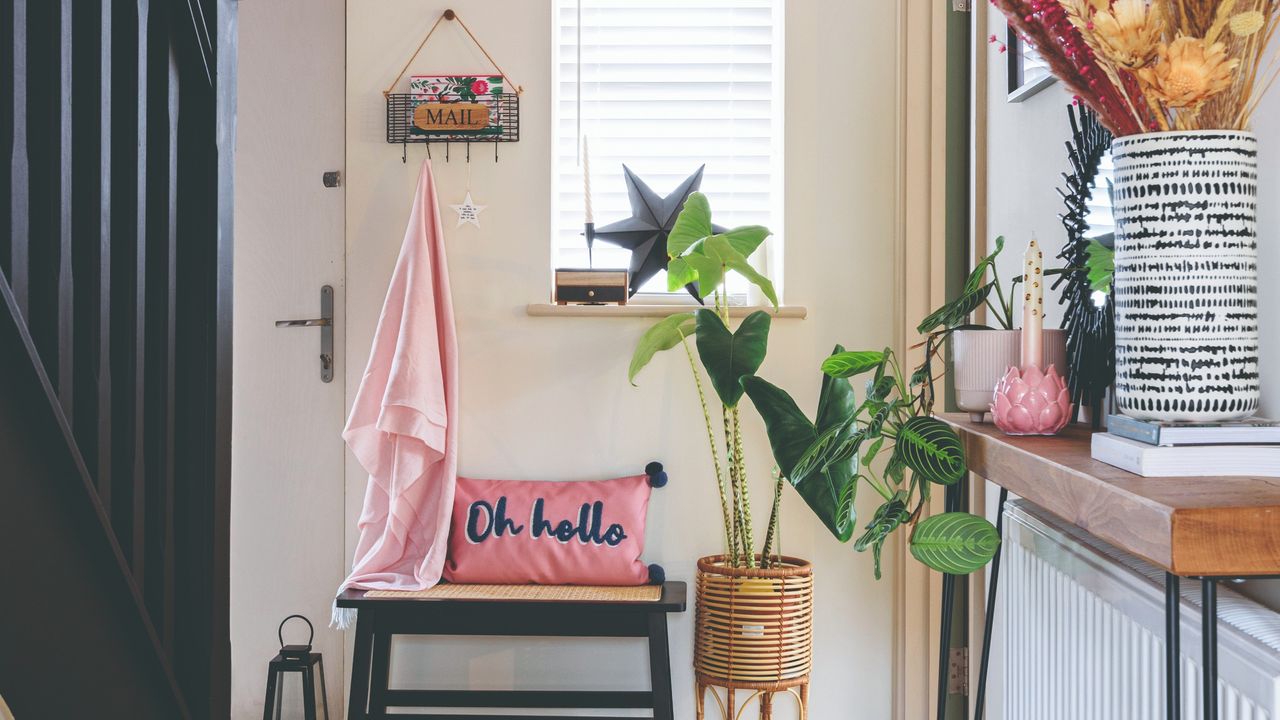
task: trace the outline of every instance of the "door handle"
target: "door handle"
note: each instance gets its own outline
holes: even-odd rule
[[[320,351],[320,375],[322,382],[328,383],[333,380],[333,329],[334,295],[332,286],[324,285],[320,290],[321,318],[293,320],[283,320],[275,322],[276,327],[317,327],[321,328]]]

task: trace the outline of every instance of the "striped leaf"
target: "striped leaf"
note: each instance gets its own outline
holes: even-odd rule
[[[905,505],[906,494],[900,491],[893,499],[881,505],[876,511],[871,521],[866,527],[864,534],[855,541],[854,548],[860,553],[869,547],[873,550],[874,574],[877,580],[881,578],[881,550],[889,534],[907,520],[910,514]]]
[[[929,517],[918,524],[911,538],[910,549],[913,556],[923,564],[937,571],[954,575],[965,575],[981,568],[991,561],[1001,541],[994,526],[984,518],[964,512],[952,512]]]
[[[940,420],[928,416],[912,417],[898,430],[897,443],[903,463],[926,480],[940,485],[950,485],[961,479],[966,472],[963,445],[954,431]]]
[[[848,378],[875,369],[883,364],[885,357],[884,352],[874,351],[847,351],[834,354],[822,362],[821,371],[830,376],[840,378]]]

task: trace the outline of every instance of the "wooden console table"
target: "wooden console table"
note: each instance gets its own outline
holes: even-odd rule
[[[970,471],[1001,487],[997,526],[1002,526],[1004,505],[1010,491],[1114,546],[1165,569],[1166,657],[1166,718],[1179,719],[1179,585],[1182,577],[1199,580],[1202,592],[1204,719],[1217,720],[1217,581],[1280,576],[1280,478],[1238,477],[1145,478],[1091,459],[1089,428],[1075,424],[1056,437],[1009,437],[991,424],[972,423],[964,413],[939,416],[960,434]],[[983,654],[979,673],[976,718],[982,718],[986,673],[1000,563],[999,551],[991,566]]]

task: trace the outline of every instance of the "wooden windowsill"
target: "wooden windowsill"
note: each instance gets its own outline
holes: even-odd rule
[[[529,303],[526,308],[528,316],[541,317],[662,317],[692,311],[699,306],[688,304],[673,304],[669,305],[655,304],[605,305],[561,305],[550,303]],[[807,317],[807,307],[791,305],[781,307],[775,311],[770,307],[750,306],[734,306],[730,308],[730,316],[736,318],[745,316],[757,310],[766,310],[772,313],[775,318],[788,319],[803,319]]]

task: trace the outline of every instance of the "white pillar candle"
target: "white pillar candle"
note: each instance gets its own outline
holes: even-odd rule
[[[1043,348],[1042,341],[1043,319],[1043,254],[1034,236],[1028,245],[1024,258],[1024,273],[1023,280],[1024,294],[1021,362],[1024,367],[1031,366],[1043,369]]]
[[[587,137],[584,135],[582,141],[582,161],[583,171],[585,214],[585,224],[593,224],[593,216],[592,199],[590,179],[590,169]]]

